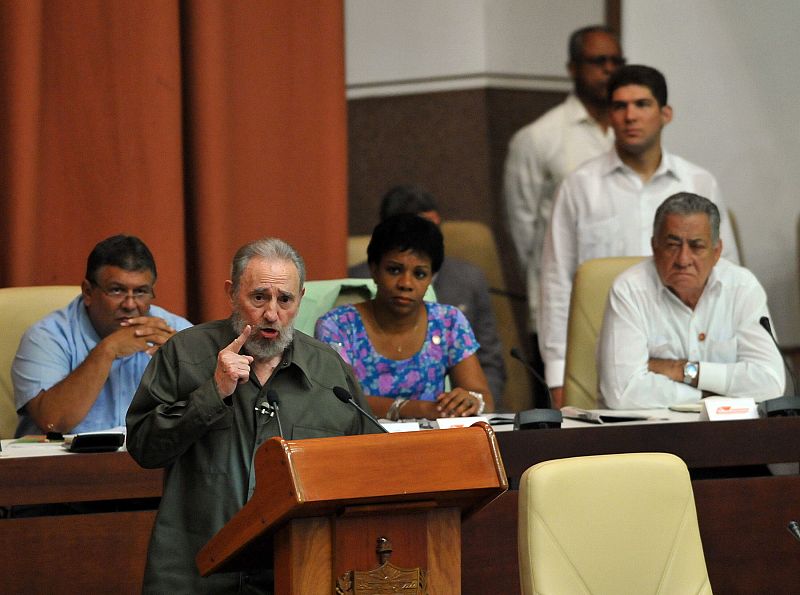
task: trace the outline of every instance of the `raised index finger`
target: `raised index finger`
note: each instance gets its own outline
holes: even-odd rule
[[[251,325],[246,325],[241,334],[228,345],[224,350],[231,351],[238,353],[247,340],[250,334],[252,329]]]

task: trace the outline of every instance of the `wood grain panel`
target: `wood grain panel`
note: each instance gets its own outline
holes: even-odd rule
[[[39,593],[61,593],[66,592],[135,594],[141,592],[148,543],[156,511],[131,512],[6,519],[0,521],[0,576],[1,590],[5,595]]]

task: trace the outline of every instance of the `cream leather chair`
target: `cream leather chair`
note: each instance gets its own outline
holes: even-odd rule
[[[490,287],[502,292],[507,290],[503,275],[503,270],[493,233],[488,226],[481,222],[449,220],[442,223],[441,228],[444,239],[446,255],[467,261],[480,268],[486,277]],[[519,411],[532,407],[532,389],[527,372],[509,354],[511,347],[520,347],[520,340],[510,296],[492,292],[490,298],[502,347],[507,376],[502,402],[506,410]],[[370,236],[350,236],[348,243],[348,267],[366,260],[366,250]]]
[[[613,282],[617,275],[634,264],[641,261],[644,257],[618,257],[588,260],[580,265],[574,278],[570,305],[567,337],[564,392],[564,404],[587,409],[597,408],[598,394],[598,376],[596,367],[595,350],[604,314],[608,293]]]
[[[377,289],[375,283],[370,279],[352,279],[317,280],[306,281],[304,285],[304,295],[295,322],[295,328],[313,337],[317,319],[330,310],[341,305],[358,303],[371,299],[376,293]],[[424,297],[425,301],[437,301],[434,289],[430,285]]]
[[[367,260],[367,249],[371,236],[369,235],[353,235],[348,237],[347,252],[347,266],[351,267]]]
[[[0,288],[0,344],[0,438],[12,438],[18,422],[10,373],[10,369],[22,335],[29,326],[49,313],[64,306],[81,293],[81,286],[34,286],[26,287]]]
[[[635,453],[570,458],[543,462],[527,470],[521,478],[519,502],[518,550],[522,594],[661,595],[710,594],[711,592],[697,520],[692,488],[686,464],[676,456],[664,453]]]
[[[503,276],[503,269],[494,235],[488,226],[478,221],[470,221],[446,220],[441,227],[444,238],[446,254],[469,262],[480,268],[486,277],[490,287],[506,293],[508,289]],[[521,411],[532,407],[532,388],[529,376],[519,363],[510,356],[510,349],[515,346],[523,351],[516,320],[510,297],[506,294],[492,292],[490,298],[502,347],[507,377],[502,402],[505,409],[513,411]]]

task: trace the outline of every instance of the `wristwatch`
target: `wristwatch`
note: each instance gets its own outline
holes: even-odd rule
[[[683,372],[684,374],[683,382],[688,385],[692,385],[697,378],[699,373],[699,362],[686,361]]]
[[[482,393],[474,391],[468,391],[468,393],[478,401],[479,406],[476,415],[483,415],[485,408],[485,403],[484,398]]]

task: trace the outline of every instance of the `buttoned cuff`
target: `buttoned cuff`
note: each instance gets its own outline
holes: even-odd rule
[[[549,387],[560,387],[564,385],[565,364],[565,360],[554,360],[545,364],[545,378]]]
[[[699,367],[698,384],[697,388],[701,390],[710,392],[718,395],[727,396],[726,394],[728,383],[728,364],[711,362],[700,362]]]

